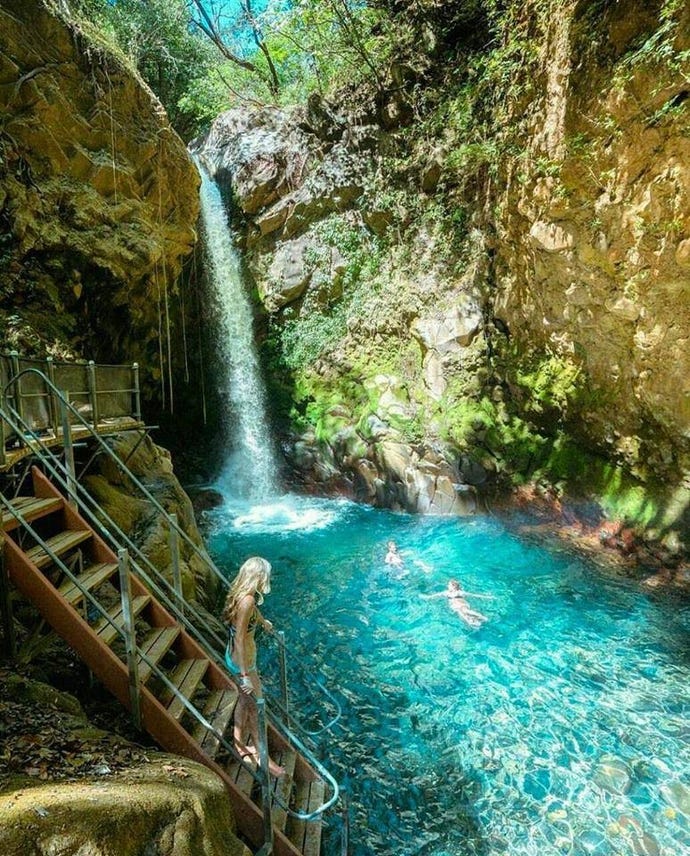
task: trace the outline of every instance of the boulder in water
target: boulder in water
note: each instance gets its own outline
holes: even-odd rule
[[[598,786],[612,794],[622,794],[626,793],[630,790],[632,777],[632,772],[629,766],[621,759],[615,756],[609,755],[603,755],[600,760],[594,774],[594,781]]]

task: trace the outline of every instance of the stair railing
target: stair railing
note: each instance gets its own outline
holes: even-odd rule
[[[222,640],[205,619],[190,602],[184,600],[184,609],[180,609],[183,596],[180,590],[165,577],[141,549],[105,510],[80,482],[72,482],[68,472],[68,465],[63,464],[58,455],[39,438],[32,438],[32,446],[34,453],[56,483],[78,503],[81,511],[98,532],[117,552],[124,545],[128,549],[133,571],[179,619],[191,634],[207,648],[210,639],[198,627],[204,628],[217,644],[222,646]],[[20,422],[4,416],[12,430],[26,427]],[[190,616],[196,618],[197,622],[190,621]]]
[[[261,786],[265,829],[267,816],[272,831],[271,808],[276,803],[292,817],[307,822],[316,820],[339,800],[340,788],[337,782],[327,769],[316,759],[312,759],[308,750],[297,740],[296,745],[308,759],[311,765],[330,786],[332,793],[328,800],[311,812],[296,811],[285,804],[283,800],[275,794],[270,794],[270,778],[268,770],[268,750],[266,732],[265,701],[257,698],[259,713],[263,713],[263,728],[259,728],[259,744],[260,762],[258,770],[254,770],[237,751],[190,700],[180,692],[179,688],[170,680],[157,663],[152,660],[137,647],[133,621],[131,635],[128,641],[126,625],[122,627],[114,621],[100,602],[83,584],[63,560],[50,547],[19,511],[0,492],[0,503],[12,514],[22,527],[50,557],[52,561],[97,611],[115,630],[125,643],[126,649],[132,647],[135,661],[146,663],[150,670],[180,702],[204,729],[212,733],[227,752],[248,771]],[[126,608],[131,612],[131,605],[125,606],[126,593],[121,591],[123,614]],[[271,723],[287,737],[281,723]],[[127,564],[126,551],[122,550],[123,565]],[[141,684],[137,681],[136,685],[138,696],[141,692]]]
[[[122,539],[148,566],[169,591],[174,592],[178,600],[182,597],[180,592],[175,592],[166,579],[141,551],[100,506],[97,502],[79,482],[74,480],[68,469],[39,437],[30,436],[32,450],[48,468],[51,474],[76,501],[77,495],[96,506],[98,514],[89,509],[84,502],[80,503],[80,507],[99,532],[119,551],[122,545],[113,536],[109,529],[103,525],[98,515],[103,515]],[[215,645],[201,632],[195,623],[190,622],[184,611],[179,608],[144,570],[135,562],[131,562],[134,571],[142,580],[165,604],[192,636],[201,642],[207,653],[209,646],[215,655],[214,661],[225,669],[224,656],[224,644],[207,623],[204,618],[197,613],[189,603],[185,602],[186,609],[195,613],[200,625],[214,637]],[[52,387],[64,414],[68,408],[77,419],[81,421],[128,477],[132,479],[152,501],[161,514],[173,525],[169,514],[131,472],[121,460],[102,440],[81,417],[59,390],[47,378],[43,379]],[[279,717],[271,717],[272,723],[290,743],[296,746],[323,778],[338,787],[336,781],[291,729],[282,723]],[[29,428],[14,408],[6,408],[14,414],[15,420],[0,409],[0,420],[4,418],[15,432],[29,433]],[[322,692],[335,704],[338,712],[335,718],[327,727],[331,726],[340,716],[340,707],[323,685],[317,683]],[[303,820],[309,819],[284,805],[278,797],[273,798],[290,814]],[[308,735],[320,733],[323,729],[311,733],[292,717],[290,724]],[[331,805],[323,804],[327,807],[320,807],[312,813],[315,817]],[[63,416],[63,423],[66,427],[66,435],[70,436],[69,421]],[[9,505],[9,510],[21,523],[21,516]],[[280,645],[279,649],[283,658],[285,657],[286,645]],[[214,566],[207,554],[197,551],[203,559],[205,555],[209,563]],[[23,371],[43,374],[35,369],[27,369]],[[221,574],[220,578],[226,586],[225,578]],[[194,544],[184,533],[189,544]],[[65,472],[65,476],[61,475],[61,470]]]
[[[39,534],[16,508],[0,493],[1,504],[14,516],[21,526],[51,559],[73,586],[79,590],[85,599],[122,639],[125,646],[129,676],[131,713],[136,727],[141,729],[141,685],[138,679],[138,666],[140,661],[145,662],[149,668],[184,705],[194,718],[216,737],[235,758],[246,767],[262,788],[262,799],[264,819],[264,827],[266,831],[266,814],[271,823],[271,804],[269,783],[267,739],[264,716],[264,730],[259,732],[259,742],[264,744],[260,760],[264,758],[259,776],[203,715],[179,690],[150,658],[137,647],[136,632],[133,617],[127,550],[121,550],[118,557],[120,581],[125,583],[121,590],[121,604],[123,615],[123,627],[116,623],[99,601],[82,583],[79,578]],[[269,841],[272,842],[273,832],[271,827]]]
[[[128,564],[131,571],[160,599],[192,637],[200,643],[213,662],[225,671],[224,649],[219,650],[199,628],[204,628],[218,640],[219,638],[193,606],[186,601],[187,610],[179,610],[176,603],[168,594],[177,594],[169,582],[121,528],[101,507],[81,483],[77,482],[72,483],[68,475],[64,473],[65,467],[53,450],[43,444],[40,438],[33,438],[32,442],[34,452],[53,478],[63,489],[74,488],[74,499],[79,501],[80,510],[87,519],[119,555],[123,544],[127,545]],[[309,731],[293,716],[287,726],[283,726],[279,716],[271,716],[272,723],[292,744],[297,745],[312,766],[320,765],[315,756],[294,733],[294,728],[308,736],[320,733],[321,729],[315,732]],[[276,709],[286,717],[288,711],[272,697],[272,710]],[[8,422],[13,430],[24,429],[24,424],[9,418]],[[102,516],[122,541],[117,539],[109,528],[103,524]],[[287,648],[283,644],[279,649],[284,659]],[[140,562],[147,566],[155,578],[145,571]],[[322,691],[331,699],[331,694],[321,685]],[[334,698],[335,705],[340,716],[340,707]],[[96,511],[89,508],[88,503],[95,505]],[[190,617],[195,617],[200,624],[191,621]],[[129,676],[131,680],[136,682],[136,677]],[[162,583],[163,589],[156,581]]]
[[[23,426],[20,436],[29,437],[28,442],[34,451],[38,446],[49,452],[48,448],[23,420],[21,415],[8,401],[8,390],[18,383],[23,375],[31,373],[39,376],[55,398],[55,406],[62,410],[63,441],[67,449],[71,445],[71,432],[69,414],[81,424],[100,448],[116,465],[121,471],[137,488],[167,522],[171,533],[176,533],[176,538],[181,538],[202,562],[224,589],[228,586],[227,580],[206,551],[201,549],[180,526],[174,515],[170,514],[102,438],[95,429],[70,402],[67,394],[58,388],[46,374],[38,369],[30,367],[20,371],[7,382],[0,398],[0,422],[2,422],[2,410],[11,410],[17,420]],[[200,627],[208,630],[213,638],[213,648],[218,658],[224,663],[225,642],[202,620]],[[68,471],[68,495],[72,496],[78,483],[73,470]],[[313,681],[309,685],[317,687],[326,697],[330,704],[333,700],[332,695],[326,691],[321,682]],[[137,549],[131,540],[120,530],[131,550]],[[179,605],[187,604],[180,591],[177,598]],[[332,727],[337,718],[317,732]],[[174,612],[177,617],[182,619],[179,608],[175,607]],[[7,420],[11,427],[16,431],[15,427]],[[102,509],[96,504],[101,514]]]
[[[317,676],[308,682],[309,693],[314,697],[312,689],[314,684],[318,687],[322,696],[331,704],[336,713],[324,724],[319,728],[311,730],[306,728],[301,722],[293,720],[290,708],[287,675],[288,671],[287,664],[288,658],[295,660],[299,663],[299,659],[292,651],[286,641],[283,631],[272,631],[267,634],[273,641],[277,648],[279,661],[279,676],[281,689],[280,702],[273,698],[273,706],[277,704],[282,714],[283,721],[287,723],[288,727],[294,727],[307,737],[314,738],[331,729],[342,718],[342,706],[334,694],[330,692]]]

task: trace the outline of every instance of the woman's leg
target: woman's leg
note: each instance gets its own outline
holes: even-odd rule
[[[249,751],[247,745],[248,730],[252,704],[251,700],[247,695],[240,691],[234,714],[233,738],[236,751],[242,756],[246,755]]]
[[[252,696],[243,696],[246,702],[247,712],[246,723],[251,739],[252,746],[248,748],[258,764],[259,760],[259,743],[258,720],[257,710],[255,699],[262,697],[262,690],[258,672],[252,671],[249,676],[253,686],[253,691]],[[286,772],[284,768],[278,764],[269,757],[269,771],[271,775],[277,778],[283,776]],[[242,697],[242,693],[238,704]]]

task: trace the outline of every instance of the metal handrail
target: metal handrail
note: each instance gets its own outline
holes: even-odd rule
[[[110,616],[91,592],[84,588],[78,578],[54,551],[48,546],[46,542],[36,531],[24,517],[19,510],[15,508],[0,491],[0,500],[5,507],[50,557],[53,561],[67,577],[73,585],[77,586],[81,592],[98,611],[101,617],[106,619],[111,626],[115,628],[120,635],[124,637],[124,631]]]
[[[96,505],[99,511],[146,562],[169,589],[169,583],[141,551],[99,505],[80,483],[72,481],[70,475],[60,460],[42,441],[40,437],[31,437],[32,449],[47,467],[53,476],[69,492],[74,489],[83,495],[83,499]],[[276,717],[271,717],[272,725],[280,731],[290,744],[296,746],[309,762],[331,786],[334,792],[330,800],[310,813],[296,812],[282,802],[278,796],[274,794],[274,800],[292,816],[302,820],[313,819],[331,807],[338,799],[339,787],[335,779],[293,732]],[[209,642],[185,616],[150,577],[134,561],[133,565],[140,577],[170,608],[177,619],[191,634],[204,643],[204,648],[209,647]],[[81,505],[82,509],[100,532],[104,534],[111,543],[120,546],[96,514],[88,508],[86,502],[82,501]],[[22,515],[2,497],[3,502],[13,515],[53,558],[55,556],[24,519]],[[59,558],[55,557],[56,562],[67,574],[69,578],[103,615],[103,610],[90,593],[85,590]],[[14,431],[23,432],[27,426],[15,409],[11,409],[18,422],[10,418],[6,412],[0,412],[0,419],[4,418]],[[119,458],[106,447],[126,473],[135,478]],[[59,390],[54,389],[63,406],[70,406]],[[218,636],[208,626],[201,616],[197,614],[203,626],[211,632],[218,641]],[[301,731],[309,735],[313,734],[296,722]],[[323,685],[318,685],[328,697],[333,698]],[[167,512],[159,506],[163,515],[169,519]],[[332,700],[339,710],[337,719],[341,713],[337,701]],[[118,625],[114,625],[119,633],[124,635]],[[167,684],[167,679],[163,674],[162,681]],[[65,469],[65,477],[60,473],[61,469]],[[56,462],[57,466],[53,466],[50,459]],[[283,642],[282,650],[288,650]],[[24,371],[39,371],[34,369],[28,369]],[[114,624],[107,615],[110,624]]]
[[[4,387],[2,393],[5,398],[10,387],[16,383],[23,374],[34,373],[41,377],[58,399],[63,402],[68,411],[86,428],[104,452],[127,476],[148,500],[153,504],[157,511],[169,519],[170,515],[140,480],[124,464],[92,426],[64,395],[62,391],[40,370],[33,368],[26,368],[14,376]],[[181,527],[177,523],[176,530],[178,534],[206,564],[219,581],[225,583],[225,578],[206,552],[200,549]],[[36,438],[32,437],[31,442]],[[172,520],[169,525],[173,525]]]
[[[88,422],[69,401],[61,390],[39,369],[30,367],[20,371],[5,384],[0,399],[0,408],[8,390],[24,374],[32,373],[40,376],[61,403],[84,427],[107,455],[134,484],[154,507],[167,521],[169,526],[183,539],[196,555],[203,562],[225,589],[228,585],[227,580],[205,550],[201,550],[165,509],[143,483],[139,480]],[[215,647],[216,656],[223,658],[225,646],[215,633],[214,635],[220,647]],[[314,682],[332,704],[332,697],[319,681]],[[31,443],[44,446],[39,437],[31,437]],[[20,414],[12,406],[12,413],[25,425]],[[320,733],[328,727],[332,727],[332,723],[315,733]],[[73,486],[77,482],[70,482]],[[16,431],[16,426],[11,426]]]
[[[117,523],[80,482],[72,482],[68,474],[63,475],[64,466],[57,455],[39,438],[31,438],[34,450],[53,478],[67,493],[76,491],[81,502],[81,509],[102,536],[117,550],[123,545],[113,534],[113,530],[132,552],[145,564],[167,591],[180,601],[183,597],[150,560],[141,549]],[[139,562],[133,562],[136,573],[174,613],[190,632],[200,641],[208,644],[208,638],[200,631],[194,623],[188,621],[183,610],[179,610],[174,601],[146,571],[140,566]],[[185,601],[185,610],[194,615],[210,634],[222,645],[222,641],[189,601]],[[16,421],[8,418],[6,410],[4,417],[15,431],[25,426],[24,420]],[[89,503],[96,507],[98,514],[89,507]],[[17,412],[12,408],[15,417],[19,418]],[[104,525],[103,518],[111,529]]]
[[[88,491],[84,485],[71,479],[58,455],[38,437],[31,439],[34,451],[58,485],[79,499],[81,510],[102,536],[117,551],[124,543],[130,552],[130,560],[133,572],[143,581],[170,610],[190,634],[210,652],[215,663],[225,670],[225,642],[214,630],[190,602],[184,601],[184,609],[179,602],[184,600],[182,595],[158,569],[139,547]],[[282,704],[269,693],[272,708],[277,709],[302,734],[309,737],[317,736],[335,724],[342,715],[342,709],[338,701],[318,679],[313,678],[322,693],[336,709],[336,715],[321,728],[313,730],[308,729],[296,718],[288,714],[285,696]],[[14,408],[9,408],[16,419],[8,418],[6,409],[4,417],[14,431],[22,431],[27,425]],[[282,663],[290,650],[279,634],[270,634],[276,641]],[[198,623],[189,620],[190,614]],[[142,567],[142,563],[148,568],[149,573]]]
[[[0,375],[6,373],[19,376],[23,373],[22,364],[28,369],[33,369],[42,378],[48,377],[55,385],[66,370],[70,372],[70,383],[75,382],[78,388],[71,391],[73,395],[88,402],[91,412],[91,420],[95,426],[100,422],[99,415],[101,411],[100,400],[110,401],[113,395],[130,395],[130,404],[124,405],[119,399],[109,418],[129,417],[141,423],[141,397],[139,379],[139,367],[137,363],[116,365],[96,364],[93,360],[80,362],[56,362],[51,356],[41,359],[20,357],[17,350],[0,354]],[[19,381],[12,395],[18,412],[24,414],[26,404],[29,412],[27,418],[36,423],[37,430],[53,430],[57,436],[59,429],[56,411],[50,389],[44,381],[40,388],[24,389]],[[7,464],[4,426],[0,422],[0,464]],[[114,381],[107,374],[113,370],[128,372],[128,382]],[[35,402],[45,402],[45,411],[42,405],[36,410]],[[105,380],[106,386],[99,386],[99,381]],[[105,379],[98,376],[106,372]],[[23,438],[19,436],[20,446]]]
[[[316,676],[313,681],[336,710],[335,715],[324,725],[320,729],[312,730],[307,729],[298,722],[295,723],[300,731],[307,736],[312,737],[318,736],[333,727],[342,717],[342,706],[338,700]],[[283,632],[271,632],[267,635],[273,639],[279,650],[279,655],[283,658],[289,657],[299,662],[299,659],[292,651],[285,640]],[[280,706],[286,720],[293,719],[287,708],[287,704],[284,703]]]
[[[0,501],[11,514],[51,558],[70,581],[118,633],[126,642],[126,631],[114,621],[101,604],[62,560],[16,508],[0,492]],[[179,689],[160,668],[158,664],[149,659],[147,655],[135,645],[135,652],[137,659],[145,662],[156,676],[178,699],[199,723],[214,735],[228,752],[251,773],[254,778],[261,783],[264,777],[257,774],[220,732],[205,718],[203,714]],[[273,725],[309,759],[310,763],[334,791],[331,798],[313,811],[308,813],[293,810],[276,795],[265,794],[264,805],[269,805],[273,801],[295,818],[306,821],[314,820],[332,807],[339,798],[340,788],[337,782],[327,769],[316,758],[312,759],[310,751],[293,735],[291,741],[289,730],[283,728],[281,723],[273,721]],[[267,764],[262,769],[267,780]],[[263,737],[260,729],[259,734],[260,743]]]

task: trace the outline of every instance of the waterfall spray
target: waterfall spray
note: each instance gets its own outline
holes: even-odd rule
[[[235,431],[228,439],[228,456],[220,479],[225,493],[236,498],[255,500],[267,499],[277,493],[275,474],[277,469],[268,423],[263,385],[254,340],[252,309],[241,272],[240,260],[233,246],[233,237],[219,188],[200,165],[201,181],[201,211],[205,242],[205,260],[208,277],[216,300],[220,326],[218,366],[226,390],[228,410],[226,424],[232,424]]]

